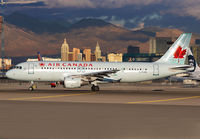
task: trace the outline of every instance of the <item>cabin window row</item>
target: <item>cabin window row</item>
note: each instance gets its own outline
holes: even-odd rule
[[[54,69],[69,70],[74,70],[72,69],[77,70],[120,70],[119,68],[74,68],[76,67],[72,68],[58,68],[44,67],[40,68],[43,69]],[[147,71],[147,68],[144,69],[140,68],[129,68],[125,69],[127,68],[122,68],[121,70],[131,70],[139,71],[143,70]]]

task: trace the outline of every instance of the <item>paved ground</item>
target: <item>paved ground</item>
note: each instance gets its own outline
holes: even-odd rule
[[[67,139],[65,138],[76,139],[78,138],[83,139],[129,139],[135,138],[140,139],[154,139],[158,138],[175,139],[186,139],[190,138],[195,139],[200,139],[200,95],[199,88],[187,88],[172,86],[166,86],[128,85],[127,84],[121,85],[105,85],[101,86],[102,91],[95,93],[90,91],[90,88],[86,87],[79,89],[65,89],[61,88],[51,89],[47,86],[42,85],[38,86],[38,90],[31,92],[27,91],[27,84],[0,84],[0,139],[36,139]]]

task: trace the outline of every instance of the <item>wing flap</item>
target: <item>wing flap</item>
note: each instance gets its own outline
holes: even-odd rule
[[[75,75],[70,75],[70,77],[77,78],[81,78],[86,81],[86,80],[90,82],[95,81],[95,80],[98,81],[106,81],[103,79],[107,79],[104,77],[108,77],[107,80],[108,82],[108,78],[110,77],[110,74],[113,74],[118,72],[120,70],[110,70],[106,71],[101,71],[97,72],[87,73]],[[109,80],[113,80],[111,79],[109,79]]]

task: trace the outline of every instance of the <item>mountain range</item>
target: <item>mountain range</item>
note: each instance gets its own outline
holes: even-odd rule
[[[60,48],[63,42],[64,38],[68,38],[67,39],[71,52],[73,47],[82,49],[87,48],[95,49],[97,41],[99,42],[101,48],[103,53],[116,52],[121,53],[119,52],[125,53],[127,48],[129,45],[136,46],[140,47],[140,52],[145,53],[149,53],[149,38],[157,36],[160,37],[177,37],[184,31],[177,29],[170,29],[166,28],[154,27],[143,28],[139,30],[132,30],[121,27],[104,21],[99,19],[95,19],[91,18],[83,19],[75,23],[70,23],[67,21],[62,20],[54,21],[48,21],[42,20],[19,13],[14,13],[5,17],[6,24],[5,25],[5,48],[7,57],[20,56],[31,56],[35,55],[39,51],[44,55],[53,55],[60,54]],[[194,34],[192,43],[196,38],[200,38],[200,34]]]

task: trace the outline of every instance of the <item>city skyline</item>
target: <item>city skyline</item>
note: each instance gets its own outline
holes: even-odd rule
[[[67,39],[65,38],[60,50],[61,50],[60,55],[61,53],[61,61],[89,61],[87,62],[92,61],[100,61],[105,62],[106,60],[106,56],[102,56],[102,54],[100,46],[98,40],[96,46],[96,47],[93,53],[90,48],[87,48],[81,49],[73,47],[71,48],[72,50],[70,53],[69,49],[70,51],[70,47],[68,43],[67,44]],[[36,59],[32,60],[34,61],[38,60]]]

